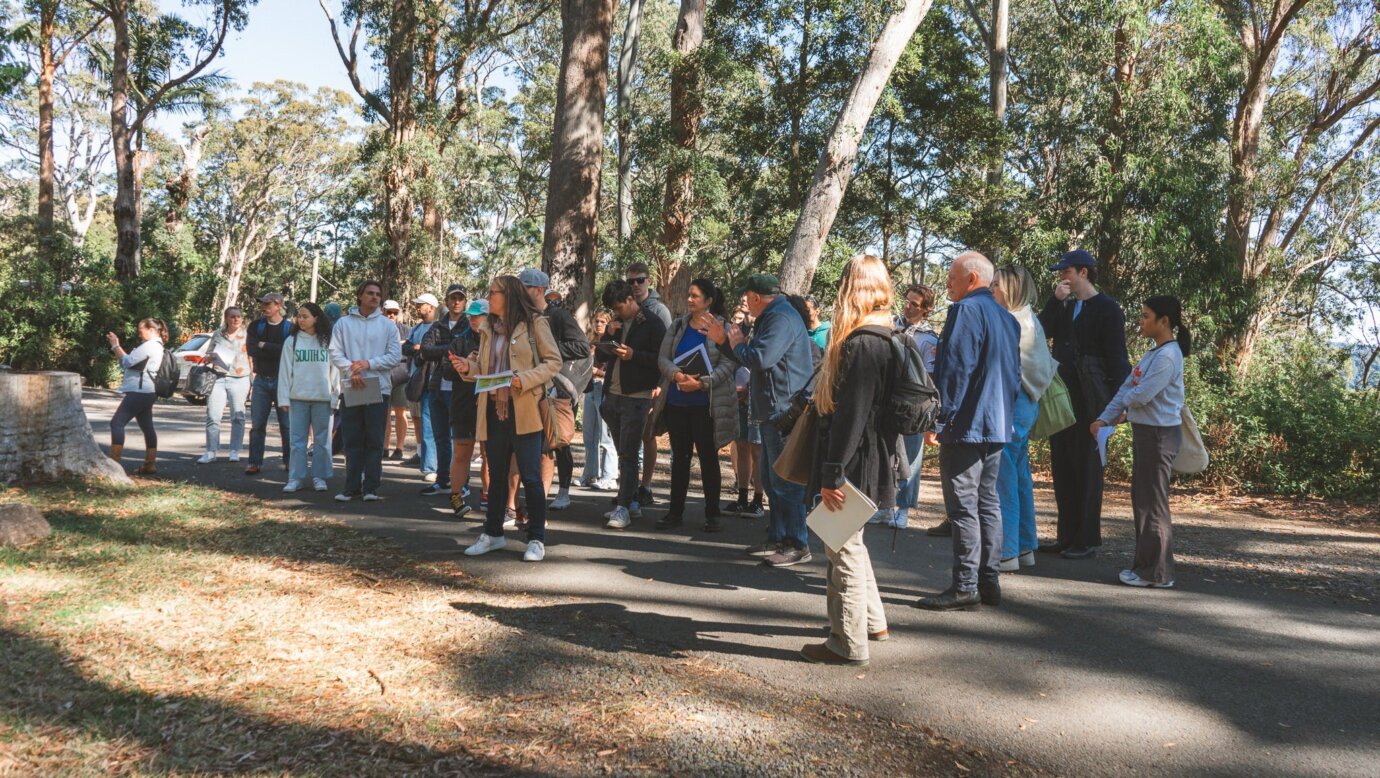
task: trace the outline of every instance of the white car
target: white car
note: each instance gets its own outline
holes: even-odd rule
[[[193,336],[175,350],[174,355],[177,360],[179,373],[178,384],[178,390],[186,400],[195,404],[200,404],[206,402],[206,396],[194,394],[187,391],[188,379],[191,370],[194,366],[202,363],[211,346],[212,338],[212,333],[200,333]]]

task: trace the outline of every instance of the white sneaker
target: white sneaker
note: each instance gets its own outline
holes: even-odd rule
[[[886,509],[879,509],[867,520],[867,524],[872,525],[877,525],[887,523],[891,518],[891,512]]]
[[[426,483],[435,483],[437,480],[437,473],[427,473],[423,475],[422,480]]]
[[[341,502],[348,502],[352,500],[356,496],[348,492],[342,492],[335,495],[334,500]]]
[[[208,464],[214,462],[217,457],[216,452],[206,451],[201,457],[196,460],[196,464]]]
[[[1036,563],[1035,551],[1026,551],[1019,555],[1019,563],[1021,567],[1034,567]]]
[[[561,490],[555,499],[550,503],[549,508],[552,510],[564,510],[569,508],[572,503],[567,490]]]
[[[232,463],[239,462],[241,458],[239,450],[238,452],[233,450],[229,452],[228,461]]]
[[[362,499],[367,502],[372,501],[380,501],[382,498],[375,493],[365,493]]]
[[[323,479],[317,478],[312,480],[315,492],[323,492],[328,490],[328,483]]]
[[[889,527],[897,529],[903,529],[908,528],[909,508],[901,508],[897,507],[885,524]]]
[[[594,486],[595,489],[602,491],[617,491],[618,487],[618,484],[616,480],[608,480],[606,481],[597,481]]]
[[[1000,560],[999,565],[999,570],[1002,572],[1017,572],[1020,568],[1019,558],[1016,557],[1009,558]]]
[[[506,546],[506,540],[503,536],[495,538],[481,532],[477,541],[465,549],[464,554],[470,556],[476,556],[485,554],[492,550],[501,549]]]
[[[1139,587],[1160,588],[1165,589],[1174,587],[1174,582],[1170,581],[1165,583],[1157,583],[1143,579],[1133,571],[1128,569],[1120,571],[1119,578],[1122,583],[1130,586]]]
[[[301,480],[293,479],[287,482],[282,491],[285,493],[294,493],[300,490],[302,486]]]
[[[624,529],[630,525],[631,519],[628,510],[620,506],[613,510],[605,527],[612,529]]]
[[[526,551],[523,556],[523,560],[529,562],[538,562],[543,560],[545,555],[544,542],[537,540],[531,540],[527,545]]]

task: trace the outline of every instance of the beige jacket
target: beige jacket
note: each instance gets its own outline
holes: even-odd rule
[[[1021,379],[1022,388],[1031,399],[1038,402],[1052,382],[1057,368],[1057,363],[1050,353],[1044,331],[1031,306],[1027,305],[1011,313],[1020,325],[1020,345]]]
[[[561,360],[555,340],[545,317],[538,316],[534,320],[532,339],[528,335],[528,323],[521,321],[510,339],[510,367],[524,388],[512,394],[518,435],[543,431],[538,402],[549,387],[549,383],[560,370]],[[479,360],[467,359],[469,367],[464,377],[472,382],[476,376],[489,374],[491,357],[490,341],[491,337],[490,323],[487,318],[479,328],[480,343],[478,351]],[[477,419],[476,440],[487,441],[486,420],[490,393],[480,393],[477,399]],[[531,346],[534,340],[539,354],[533,354]]]

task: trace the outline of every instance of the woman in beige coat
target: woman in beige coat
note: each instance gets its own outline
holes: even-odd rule
[[[467,555],[476,556],[506,546],[503,527],[508,496],[508,469],[515,456],[521,482],[525,490],[528,513],[526,561],[543,560],[546,505],[541,469],[544,429],[539,406],[561,366],[561,359],[548,323],[533,306],[521,282],[515,276],[497,276],[488,288],[489,315],[479,326],[479,350],[465,359],[450,354],[453,367],[466,380],[474,381],[481,376],[511,373],[511,384],[490,390],[478,386],[476,440],[483,442],[490,469],[490,491],[485,527],[478,540],[464,551]]]

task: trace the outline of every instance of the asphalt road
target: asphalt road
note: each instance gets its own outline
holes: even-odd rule
[[[650,528],[661,509],[652,509],[627,532],[601,528],[609,495],[576,488],[574,508],[550,514],[547,561],[537,565],[521,563],[521,543],[476,559],[459,553],[478,533],[478,521],[453,522],[443,499],[415,496],[422,484],[415,471],[386,465],[382,502],[335,504],[328,493],[281,494],[285,475],[274,453],[260,477],[246,477],[238,464],[195,465],[202,446],[201,408],[171,403],[158,408],[160,478],[189,480],[254,494],[284,507],[320,509],[429,558],[447,559],[495,586],[569,601],[537,608],[589,610],[668,647],[704,653],[784,688],[841,702],[902,722],[929,726],[948,737],[1003,753],[1066,775],[1380,775],[1380,611],[1313,595],[1214,580],[1211,570],[1181,564],[1177,589],[1134,590],[1115,583],[1130,549],[1111,547],[1093,561],[1068,561],[1041,555],[1037,566],[1003,578],[1004,604],[976,612],[934,614],[909,607],[916,597],[945,588],[949,579],[950,541],[926,537],[922,532],[868,528],[867,539],[889,617],[892,640],[873,646],[870,668],[823,668],[798,660],[800,646],[821,640],[825,619],[823,554],[818,546],[814,563],[784,570],[768,569],[742,554],[742,548],[762,538],[766,522],[730,518],[724,532],[707,536],[698,530],[701,503],[692,494],[685,530],[658,534]],[[103,446],[115,395],[91,391],[85,406]],[[932,524],[940,511],[935,483],[922,489],[922,524]],[[143,454],[137,429],[131,424],[125,466],[132,469]],[[1042,514],[1049,513],[1049,492],[1036,490]],[[580,635],[560,634],[561,639],[584,643]]]

